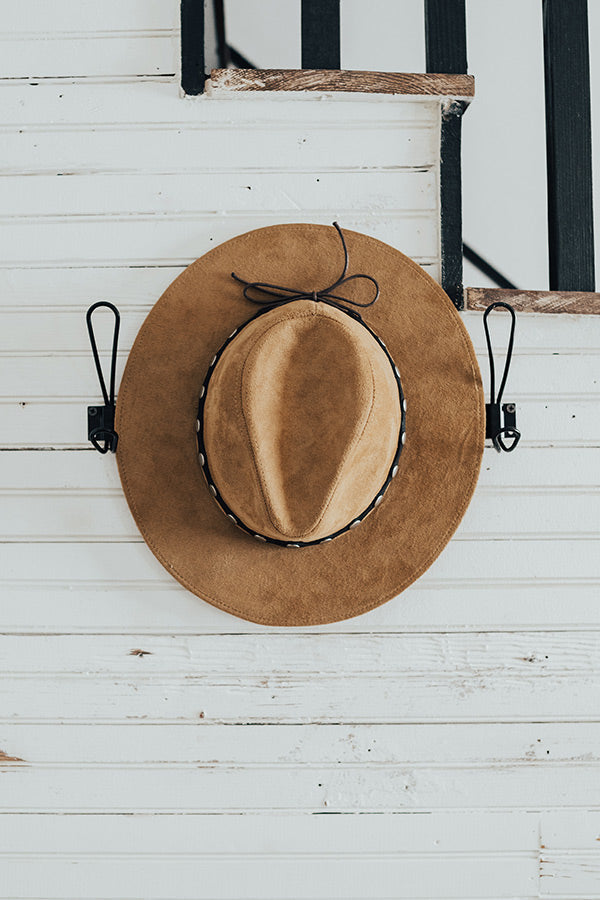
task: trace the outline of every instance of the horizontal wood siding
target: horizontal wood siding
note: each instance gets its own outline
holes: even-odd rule
[[[99,4],[59,0],[49,3],[44,0],[24,0],[17,4],[4,4],[0,37],[0,79],[32,81],[39,79],[116,79],[133,81],[145,77],[174,77],[179,65],[179,0],[104,0]]]
[[[83,317],[88,304],[105,298],[123,311],[119,374],[143,318],[169,283],[197,256],[242,231],[277,222],[339,222],[399,247],[439,280],[439,97],[297,93],[287,98],[213,88],[213,96],[182,98],[179,91],[179,3],[174,0],[105,0],[100,4],[23,0],[6,8],[0,41],[0,477],[0,899],[205,900],[346,900],[600,897],[600,757],[599,387],[600,318],[528,315],[518,319],[516,351],[506,396],[516,401],[524,440],[512,457],[486,449],[477,493],[454,540],[427,573],[401,597],[357,619],[316,628],[268,629],[229,616],[185,592],[156,561],[137,533],[122,495],[114,459],[97,456],[85,441],[85,405],[99,398]],[[463,315],[487,379],[481,312]]]

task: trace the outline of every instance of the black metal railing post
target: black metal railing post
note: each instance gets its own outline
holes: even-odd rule
[[[341,69],[340,6],[340,0],[301,0],[301,66],[305,69]]]
[[[589,44],[587,0],[543,0],[548,207],[549,290],[595,291],[590,94]]]
[[[441,284],[457,308],[463,308],[462,186],[461,177],[461,120],[464,109],[463,103],[449,103],[442,111],[440,161]],[[467,72],[465,0],[425,0],[426,71],[434,73],[463,74]]]

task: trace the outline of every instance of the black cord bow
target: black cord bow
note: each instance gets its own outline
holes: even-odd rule
[[[379,296],[379,287],[377,281],[371,276],[364,274],[356,274],[347,276],[349,261],[349,256],[345,240],[341,229],[336,221],[333,225],[337,231],[341,241],[344,253],[344,264],[342,273],[336,281],[327,287],[318,291],[309,291],[261,282],[249,282],[232,272],[230,276],[238,282],[245,285],[243,292],[245,298],[251,302],[259,305],[276,306],[295,300],[306,299],[317,301],[324,301],[339,308],[346,308],[341,304],[349,304],[356,307],[366,308],[374,304]],[[332,292],[350,282],[359,279],[363,279],[372,283],[375,288],[375,296],[366,303],[360,303]],[[265,295],[267,299],[252,296],[253,291]]]
[[[514,309],[507,303],[500,301],[491,304],[485,311],[483,321],[489,359],[490,373],[490,401],[486,406],[486,438],[491,438],[496,451],[512,452],[516,447],[520,439],[521,434],[516,427],[516,403],[504,403],[501,410],[500,406],[512,357],[516,319]],[[498,394],[495,399],[495,367],[487,318],[493,310],[504,307],[511,315],[511,327],[504,370]],[[504,435],[513,441],[511,445],[507,446],[504,441]],[[501,421],[504,414],[504,422]]]
[[[120,315],[118,310],[112,303],[101,301],[91,305],[86,314],[86,322],[96,369],[105,406],[88,406],[88,438],[96,449],[103,454],[109,451],[115,452],[117,447],[118,435],[114,429],[115,407],[115,382],[118,338],[120,323]],[[115,319],[112,348],[109,392],[108,393],[101,367],[92,321],[92,312],[101,307],[105,307],[113,312]],[[103,440],[104,444],[99,443]]]

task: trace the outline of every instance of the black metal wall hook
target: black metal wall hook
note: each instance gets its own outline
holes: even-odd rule
[[[522,436],[516,425],[516,403],[501,403],[512,357],[516,319],[515,311],[510,305],[500,300],[490,305],[484,312],[483,321],[489,358],[490,374],[490,402],[486,404],[486,438],[490,438],[497,452],[513,452]],[[495,398],[495,368],[488,323],[487,319],[492,311],[499,308],[504,308],[511,314],[511,325],[505,365],[499,390]],[[513,440],[509,446],[505,442],[505,438]]]
[[[120,315],[118,309],[111,303],[104,301],[99,301],[90,306],[86,314],[86,322],[95,365],[104,402],[104,406],[89,406],[87,411],[88,415],[88,438],[98,452],[105,454],[110,450],[113,454],[117,450],[118,434],[114,429],[115,409],[115,382],[118,340],[120,324]],[[114,326],[109,384],[108,392],[101,367],[93,326],[92,317],[94,311],[102,307],[107,308],[114,314],[115,322]]]

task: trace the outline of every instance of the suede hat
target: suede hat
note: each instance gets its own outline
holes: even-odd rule
[[[128,358],[117,401],[118,464],[124,491],[137,524],[150,549],[171,575],[200,598],[237,616],[272,627],[326,624],[359,615],[398,595],[430,566],[457,528],[475,488],[484,445],[485,411],[480,373],[471,342],[457,311],[441,287],[405,255],[372,237],[319,225],[300,224],[263,227],[221,244],[188,267],[163,294],[143,324]]]

